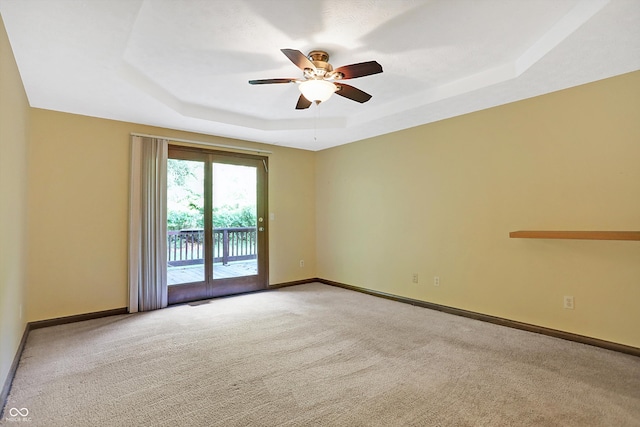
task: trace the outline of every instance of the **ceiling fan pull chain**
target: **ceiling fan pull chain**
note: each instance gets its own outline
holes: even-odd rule
[[[317,123],[319,115],[319,108],[320,104],[318,103],[316,106],[315,110],[316,110],[315,114],[314,123],[314,142],[317,142]]]

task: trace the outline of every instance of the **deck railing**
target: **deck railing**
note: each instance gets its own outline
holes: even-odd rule
[[[213,240],[214,263],[222,262],[225,266],[232,261],[256,259],[257,255],[257,235],[255,227],[234,227],[230,228],[218,228],[213,230]],[[190,229],[177,231],[168,231],[168,252],[167,261],[170,266],[200,264],[204,263],[204,229]]]

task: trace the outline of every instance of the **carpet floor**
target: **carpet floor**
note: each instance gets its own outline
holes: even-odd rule
[[[438,312],[321,284],[309,284],[144,313],[117,316],[35,330],[30,332],[0,424],[27,422],[32,426],[521,426],[640,426],[640,358],[633,356]]]

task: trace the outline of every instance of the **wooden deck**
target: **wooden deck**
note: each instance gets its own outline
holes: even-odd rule
[[[204,264],[196,265],[174,267],[169,267],[167,271],[167,281],[168,285],[177,285],[187,283],[200,282],[204,280]],[[222,265],[222,263],[214,263],[214,279],[221,279],[234,277],[238,277],[257,274],[257,260],[232,262],[227,265]]]

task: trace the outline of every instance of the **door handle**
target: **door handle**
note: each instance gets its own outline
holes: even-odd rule
[[[259,226],[258,231],[262,231],[260,232],[264,231],[264,227],[260,227]]]

